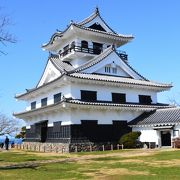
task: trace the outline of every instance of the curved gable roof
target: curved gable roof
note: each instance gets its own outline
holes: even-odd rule
[[[115,34],[117,34],[113,29],[109,27],[109,26],[104,20],[101,16],[99,11],[98,6],[93,13],[94,14],[92,14],[88,17],[81,21],[82,22],[77,23],[78,25],[83,26],[95,19],[98,15],[99,17],[102,21],[107,27],[109,29]]]

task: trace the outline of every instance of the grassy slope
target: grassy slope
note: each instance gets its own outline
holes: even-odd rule
[[[156,179],[180,179],[180,150],[175,151],[159,150],[161,151],[154,150],[147,152],[143,150],[130,151],[121,151],[107,152],[102,154],[98,152],[73,154],[67,156],[74,157],[79,157],[79,161],[64,163],[53,163],[41,165],[35,168],[29,168],[6,170],[0,170],[0,179],[27,179],[28,176],[31,179],[45,179],[86,179],[90,178],[105,179]],[[67,158],[64,156],[59,156],[38,154],[34,153],[18,152],[0,152],[0,164],[9,162],[19,162],[36,161],[44,159],[48,159]]]

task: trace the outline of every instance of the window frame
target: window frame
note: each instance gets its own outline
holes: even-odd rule
[[[139,104],[148,105],[152,104],[152,99],[150,95],[139,95]]]
[[[109,66],[105,66],[105,72],[107,73],[111,73],[111,67]]]
[[[54,97],[54,104],[60,102],[61,100],[61,93],[56,93],[58,94],[54,94],[53,99]]]
[[[111,93],[112,97],[112,103],[114,103],[125,104],[126,102],[126,94],[124,93]],[[115,98],[115,96],[116,96],[116,97]],[[119,97],[118,98],[118,96],[119,96]]]
[[[42,99],[41,100],[41,107],[43,107],[47,106],[47,102],[48,98],[47,97]]]
[[[32,101],[34,102],[31,102],[31,110],[37,109],[36,108],[36,101]]]
[[[97,91],[84,90],[80,90],[81,94],[80,92],[81,98],[82,101],[91,102],[96,102],[97,100]],[[92,100],[93,95],[95,95],[93,99]]]

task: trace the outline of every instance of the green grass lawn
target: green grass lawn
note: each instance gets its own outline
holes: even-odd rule
[[[39,160],[66,159],[72,158],[72,162],[64,162],[40,164],[37,167],[29,168],[12,169],[4,170],[0,169],[0,179],[11,179],[27,179],[28,176],[30,180],[53,179],[116,179],[126,179],[124,180],[133,179],[139,179],[146,180],[150,179],[167,180],[180,179],[180,150],[133,150],[107,151],[104,153],[98,152],[70,154],[64,155],[57,154],[53,154],[35,153],[22,151],[16,152],[11,151],[7,152],[0,152],[0,166],[7,163],[32,162],[38,162]]]

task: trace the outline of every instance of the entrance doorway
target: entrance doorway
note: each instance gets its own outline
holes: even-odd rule
[[[41,142],[45,142],[47,138],[47,127],[48,129],[47,124],[48,126],[48,121],[47,120],[45,121],[41,121],[35,124],[36,126],[36,132],[37,136],[40,141]]]
[[[164,146],[171,146],[171,135],[170,131],[161,131],[161,145]]]

